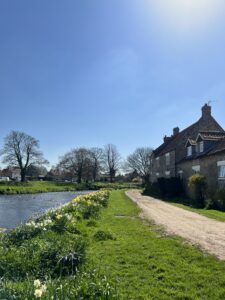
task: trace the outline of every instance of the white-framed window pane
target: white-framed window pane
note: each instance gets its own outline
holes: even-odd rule
[[[200,165],[195,165],[197,166],[192,166],[192,170],[196,173],[199,173],[200,171]]]
[[[187,156],[191,156],[192,154],[192,146],[188,146],[187,149]]]
[[[219,178],[225,178],[225,166],[223,165],[224,166],[219,166]]]
[[[204,150],[204,142],[202,140],[199,144],[199,152],[203,152]]]

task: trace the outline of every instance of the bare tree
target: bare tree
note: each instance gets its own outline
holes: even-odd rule
[[[103,158],[103,150],[102,148],[98,148],[94,147],[89,150],[90,151],[91,167],[92,177],[94,182],[95,182],[102,168]]]
[[[152,149],[147,147],[142,147],[136,149],[133,154],[129,155],[127,159],[127,165],[132,171],[136,171],[138,175],[142,178],[144,182],[148,182],[150,178],[151,173],[152,157]]]
[[[3,158],[2,162],[12,167],[19,167],[21,176],[21,181],[23,182],[25,181],[28,168],[32,165],[41,165],[48,164],[48,161],[44,159],[42,152],[39,151],[39,141],[27,134],[22,132],[16,131],[12,131],[9,135],[5,137],[3,150],[1,150],[1,155],[3,155]]]
[[[110,182],[114,182],[113,181],[116,175],[116,173],[119,169],[120,165],[120,155],[115,145],[109,144],[105,146],[104,151],[104,161],[106,170],[109,175],[110,179]]]
[[[90,176],[90,171],[89,173],[91,161],[90,160],[90,152],[88,149],[84,148],[76,148],[67,153],[62,157],[61,158],[58,167],[63,169],[70,173],[72,177],[71,179],[76,177],[77,178],[77,182],[80,183],[82,182],[82,179],[86,179],[87,181]]]

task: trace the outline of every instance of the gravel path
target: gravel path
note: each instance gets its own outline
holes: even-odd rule
[[[144,217],[150,220],[152,220],[158,225],[162,225],[168,233],[177,235],[187,240],[193,244],[198,245],[202,249],[209,253],[214,255],[221,259],[225,260],[225,222],[221,222],[205,217],[193,212],[187,211],[157,199],[150,197],[146,196],[142,196],[140,191],[136,190],[130,190],[126,192],[127,196],[135,202],[143,211]]]

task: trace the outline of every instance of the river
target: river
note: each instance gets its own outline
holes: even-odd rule
[[[55,208],[70,201],[71,200],[80,195],[90,193],[89,191],[78,191],[76,192],[57,192],[34,194],[8,195],[0,195],[0,228],[5,228],[9,229],[13,228],[17,225],[25,222],[32,217],[36,215],[42,214],[51,208]]]

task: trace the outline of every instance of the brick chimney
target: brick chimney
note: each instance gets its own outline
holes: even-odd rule
[[[179,127],[175,127],[174,129],[173,127],[173,136],[175,136],[179,134],[179,129],[180,131]]]
[[[202,108],[202,118],[206,118],[210,116],[211,116],[211,106],[207,104],[205,104]]]

